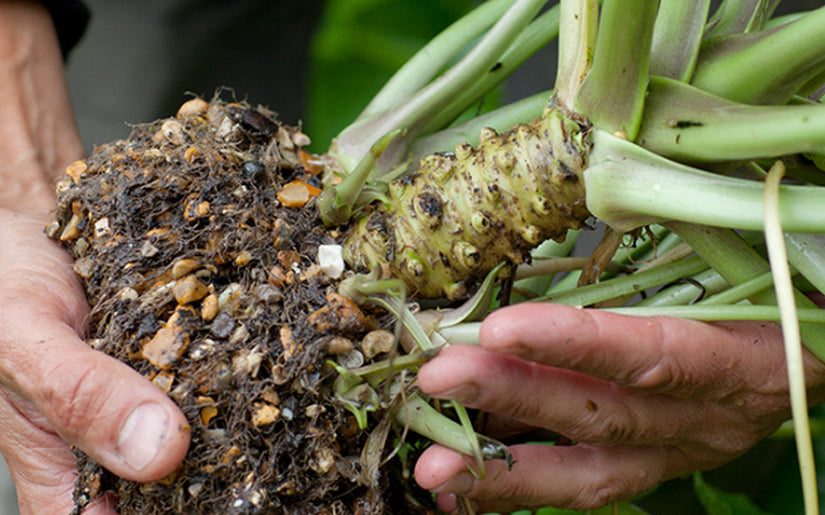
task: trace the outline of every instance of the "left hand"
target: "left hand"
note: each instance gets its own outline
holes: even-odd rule
[[[782,335],[777,325],[766,322],[707,323],[664,317],[643,318],[549,304],[529,303],[502,309],[488,316],[481,328],[480,348],[458,345],[444,349],[437,357],[422,367],[417,377],[422,391],[437,397],[457,400],[469,407],[492,413],[501,433],[528,428],[547,428],[576,442],[572,445],[521,444],[509,447],[516,461],[509,473],[501,461],[485,462],[486,480],[477,480],[468,472],[466,458],[439,445],[427,449],[416,464],[415,477],[420,486],[438,493],[439,506],[448,511],[455,510],[455,494],[470,498],[481,510],[502,512],[547,506],[581,510],[596,508],[643,493],[660,482],[696,470],[715,468],[737,457],[774,431],[790,415],[788,383]],[[805,364],[811,405],[825,400],[825,364],[806,351]]]

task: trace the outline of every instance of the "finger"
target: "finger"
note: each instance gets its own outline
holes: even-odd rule
[[[659,447],[594,447],[579,445],[566,447],[537,444],[511,446],[510,450],[516,461],[509,472],[502,461],[485,461],[485,480],[476,479],[468,470],[465,458],[455,452],[440,446],[429,447],[416,462],[415,477],[420,487],[442,494],[456,494],[474,499],[478,504],[481,512],[508,512],[520,509],[533,509],[548,506],[579,510],[595,509],[619,500],[627,499],[651,489],[662,480],[674,477],[683,465],[678,451]],[[441,499],[441,508],[450,510],[449,499]]]
[[[189,427],[183,415],[164,393],[126,365],[91,349],[78,339],[71,328],[42,322],[27,339],[5,337],[4,347],[27,348],[25,355],[9,356],[8,352],[0,352],[0,372],[17,386],[24,397],[30,400],[43,415],[55,432],[68,442],[76,445],[107,469],[124,478],[141,481],[149,481],[159,479],[172,472],[184,457],[189,445]]]
[[[619,387],[604,380],[469,346],[452,346],[421,368],[418,375],[419,385],[424,392],[436,397],[456,400],[469,407],[511,418],[533,426],[550,429],[575,441],[605,444],[631,443],[648,445],[670,443],[699,446],[701,442],[711,442],[715,451],[736,454],[756,441],[764,433],[748,434],[745,429],[751,427],[716,404],[688,400]]]
[[[0,328],[0,383],[30,401],[45,418],[44,429],[52,429],[65,440],[76,445],[99,463],[116,474],[128,479],[147,481],[158,479],[173,471],[185,455],[189,442],[189,428],[182,413],[164,393],[125,364],[91,349],[77,336],[85,311],[85,301],[66,255],[58,250],[42,233],[42,225],[32,218],[11,217],[4,229],[17,244],[15,252],[4,246],[0,253],[0,269],[4,287],[0,289]]]
[[[756,381],[764,388],[783,388],[786,382],[781,334],[776,326],[770,323],[742,323],[712,324],[689,320],[663,317],[636,317],[559,305],[534,303],[505,308],[491,314],[482,324],[480,341],[483,348],[514,354],[529,360],[577,371],[626,386],[687,397],[701,395],[710,398],[724,397]]]

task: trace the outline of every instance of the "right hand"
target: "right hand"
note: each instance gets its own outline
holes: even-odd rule
[[[16,486],[21,513],[66,513],[73,508],[72,494],[76,468],[71,446],[76,446],[114,474],[134,481],[153,481],[168,475],[180,464],[188,449],[191,434],[187,421],[175,404],[162,391],[128,366],[89,347],[82,339],[88,308],[84,293],[66,252],[43,234],[45,217],[20,214],[0,209],[0,375],[0,448]],[[114,514],[110,501],[105,499],[88,508],[84,514]]]

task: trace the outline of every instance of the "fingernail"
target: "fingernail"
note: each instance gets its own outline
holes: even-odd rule
[[[477,400],[479,396],[479,392],[477,387],[473,385],[464,384],[444,391],[430,394],[433,396],[442,399],[448,399],[463,403],[471,403]]]
[[[147,402],[136,407],[123,424],[118,437],[117,448],[126,463],[136,470],[141,470],[151,463],[157,454],[167,430],[169,419],[168,411],[160,404],[153,402]]]
[[[476,479],[468,472],[462,472],[457,474],[441,485],[432,490],[432,492],[437,494],[444,493],[451,493],[461,495],[469,493],[473,486]]]

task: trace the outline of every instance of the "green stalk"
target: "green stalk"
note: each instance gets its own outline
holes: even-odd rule
[[[774,157],[782,155],[825,150],[825,106],[815,104],[779,106],[752,106],[728,101],[682,83],[662,78],[653,78],[638,141],[643,147],[663,156],[687,162],[745,160]]]
[[[762,214],[763,210],[762,187],[758,182],[717,175],[673,162],[601,131],[594,131],[594,150],[591,156],[591,165],[584,175],[588,207],[591,213],[615,228],[624,231],[665,220],[678,220],[707,225],[755,230],[763,230]],[[780,211],[783,227],[792,232],[825,232],[825,188],[813,186],[781,186],[783,200]]]
[[[406,397],[406,402],[395,409],[395,418],[397,422],[422,436],[468,456],[473,456],[480,447],[482,460],[497,459],[503,459],[509,466],[513,463],[511,454],[503,444],[482,435],[476,435],[475,439],[468,438],[466,429],[461,425],[447,418],[436,410],[423,398],[417,392]]]
[[[557,5],[543,13],[528,25],[518,36],[513,43],[501,56],[493,67],[480,75],[474,83],[448,106],[435,114],[426,124],[421,134],[428,134],[447,126],[485,95],[505,79],[526,60],[558,36],[559,32],[559,9]],[[512,123],[523,122],[539,116],[550,95],[549,90],[544,97],[542,105],[526,116]],[[477,140],[477,133],[472,138]],[[508,124],[503,129],[509,128]]]
[[[693,304],[700,295],[715,294],[722,291],[730,285],[714,270],[710,269],[699,273],[664,289],[636,303],[633,307],[658,307],[684,305]]]
[[[825,293],[825,234],[810,234],[788,233],[785,236],[786,247],[790,263],[811,283],[821,292]]]
[[[812,78],[822,72],[825,65],[825,40],[822,36],[825,25],[825,6],[807,14],[791,24],[757,35],[745,34],[710,42],[702,48],[692,83],[699,88],[724,98],[739,102],[754,104],[784,103]]]
[[[696,63],[710,5],[710,0],[685,1],[681,0],[661,0],[654,27],[651,48],[650,74],[662,76],[687,83],[692,76]]]
[[[769,258],[781,320],[791,401],[792,418],[795,430],[795,438],[801,476],[805,510],[806,514],[818,514],[818,505],[816,475],[808,416],[808,408],[802,344],[793,286],[787,260],[784,237],[779,215],[779,188],[781,179],[785,170],[780,160],[770,170],[765,182],[765,234]]]
[[[591,65],[595,47],[598,27],[598,2],[594,0],[561,0],[560,5],[560,25],[558,62],[555,88],[557,101],[566,107],[570,108]]]
[[[704,306],[700,305],[682,306],[634,307],[607,308],[602,310],[620,314],[644,317],[659,316],[676,317],[710,322],[727,321],[781,321],[780,309],[775,306],[751,305],[722,305]],[[825,311],[817,308],[798,308],[799,321],[809,324],[815,324],[820,325],[825,324]]]
[[[593,64],[574,100],[574,108],[601,129],[611,132],[620,132],[630,140],[635,139],[641,122],[648,77],[651,44],[658,2],[650,0],[606,0],[603,4]]]
[[[394,108],[409,98],[423,87],[434,77],[463,49],[496,22],[516,0],[488,0],[452,24],[425,45],[395,73],[374,97],[357,119],[368,118]]]
[[[748,33],[754,30],[760,30],[781,0],[723,0],[709,22],[705,38],[709,39],[739,33]]]
[[[758,294],[773,286],[773,278],[771,272],[765,272],[728,289],[701,301],[697,304],[703,306],[733,304]]]
[[[679,262],[612,279],[562,292],[551,294],[535,300],[575,306],[586,306],[631,294],[637,293],[655,287],[670,283],[697,273],[708,267],[700,258],[690,258]]]
[[[405,136],[397,139],[385,155],[389,168],[405,153],[410,142],[415,139],[421,129],[434,114],[448,107],[465,90],[475,82],[478,76],[493,67],[501,55],[542,7],[546,0],[517,0],[468,54],[455,65],[439,77],[421,89],[406,101],[392,109],[374,117],[357,121],[342,131],[332,144],[329,152],[345,171],[352,170],[376,140],[385,134],[402,128]]]

